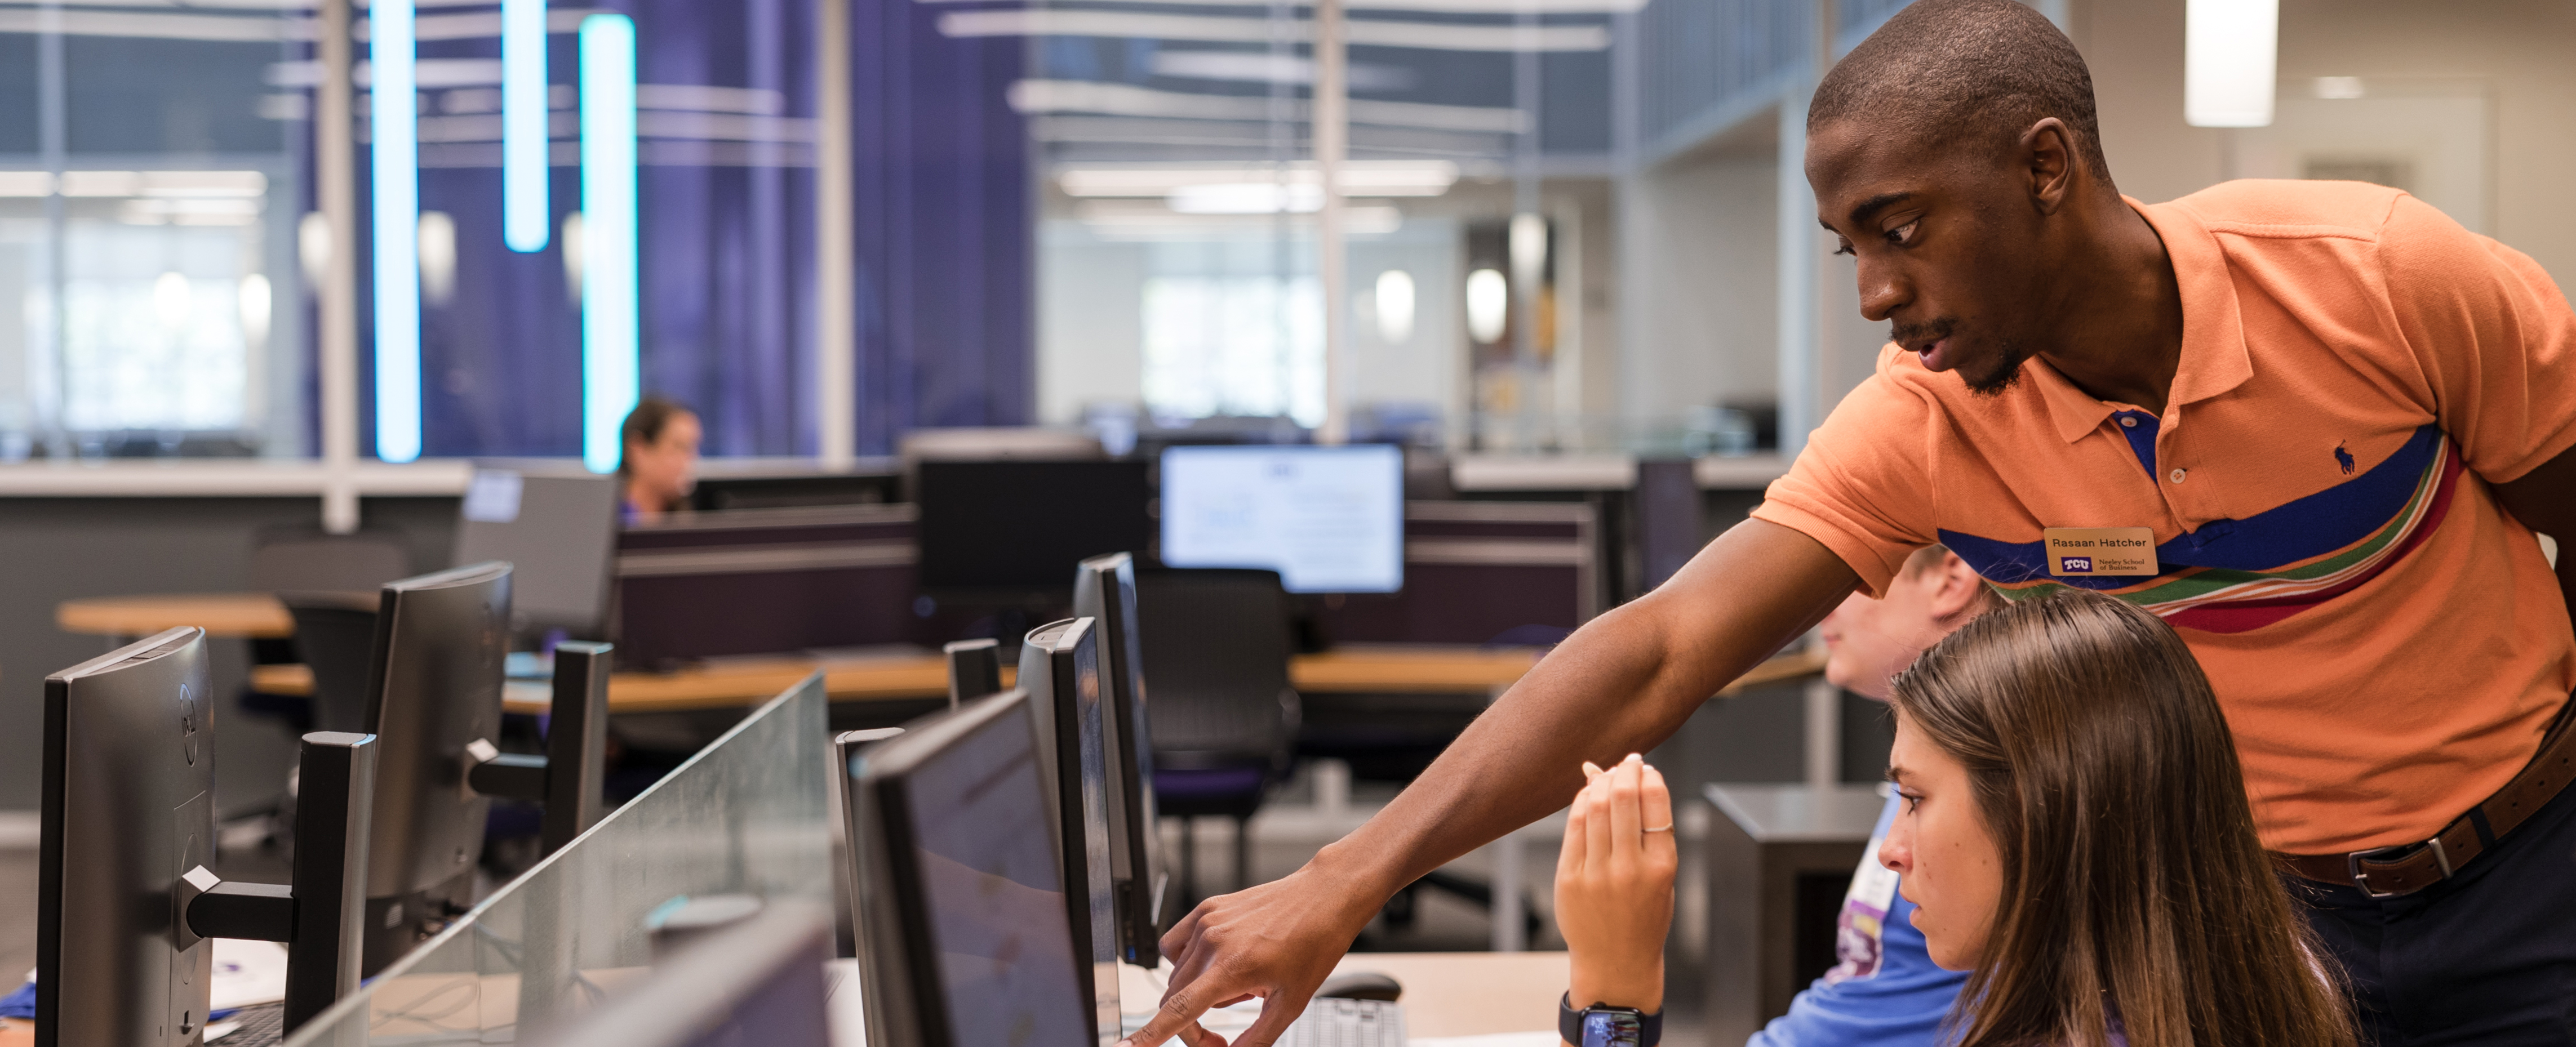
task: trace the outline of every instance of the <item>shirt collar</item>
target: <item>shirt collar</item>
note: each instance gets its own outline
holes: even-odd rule
[[[2232,277],[2224,251],[2213,233],[2186,207],[2178,203],[2147,205],[2124,195],[2123,200],[2149,222],[2162,241],[2176,278],[2185,323],[2178,371],[2168,399],[2168,411],[2234,390],[2251,376],[2251,363]],[[2043,395],[2058,433],[2069,444],[2096,430],[2115,408],[2081,390],[2036,357],[2024,365],[2034,371],[2033,382]]]

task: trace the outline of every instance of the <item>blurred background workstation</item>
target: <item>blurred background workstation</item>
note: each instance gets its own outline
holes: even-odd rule
[[[31,970],[123,971],[162,1001],[90,1019],[226,1044],[358,1035],[443,1044],[522,1027],[575,1043],[734,1011],[827,1015],[752,1032],[758,1042],[979,1042],[1003,1018],[1091,1024],[1155,1006],[1153,936],[1201,898],[1284,875],[1374,813],[1557,640],[1662,581],[1753,506],[1879,348],[1801,173],[1805,105],[1818,75],[1904,0],[1052,0],[0,0],[0,984]],[[2237,177],[2360,179],[2401,187],[2576,280],[2576,211],[2548,178],[2576,163],[2576,14],[2545,2],[2033,0],[2086,54],[2121,190],[2156,202]],[[1878,810],[1890,730],[1880,707],[1822,682],[1822,656],[1798,645],[1717,694],[1653,760],[1671,776],[1683,849],[1668,1036],[1733,1047],[1834,962],[1835,917]],[[1397,1006],[1360,987],[1312,1020],[1419,1039],[1551,1032],[1566,969],[1549,909],[1560,815],[1486,846],[1398,894],[1342,964],[1403,983]],[[1033,872],[1071,902],[1032,962],[950,986],[904,962],[992,928],[957,914],[931,853]],[[175,892],[174,917],[97,931],[89,875]],[[34,979],[0,1009],[0,1045],[33,1034]],[[1030,1001],[1026,1014],[943,1009],[977,996]],[[963,773],[1011,783],[961,799]]]

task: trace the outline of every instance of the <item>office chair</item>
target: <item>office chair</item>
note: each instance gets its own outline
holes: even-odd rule
[[[265,592],[330,592],[367,594],[372,608],[373,595],[383,583],[413,574],[410,552],[399,533],[366,530],[344,535],[329,534],[304,525],[272,525],[255,532],[246,572],[250,590]],[[248,707],[254,712],[277,716],[294,723],[312,721],[299,703],[278,700],[280,696],[261,696],[261,701]],[[294,660],[292,645],[283,640],[259,639],[252,643],[255,664],[269,664]]]
[[[372,530],[337,536],[301,527],[272,527],[255,534],[248,573],[252,589],[263,591],[327,591],[375,593],[383,583],[413,574],[410,552],[399,534]]]
[[[264,527],[254,534],[246,573],[250,588],[264,593],[361,594],[371,622],[377,589],[385,582],[412,574],[409,550],[399,534],[378,530],[335,536],[301,524]],[[248,688],[239,697],[245,714],[280,720],[297,735],[314,730],[358,731],[360,720],[342,721],[341,717],[319,715],[315,697],[264,694]],[[313,661],[300,654],[293,639],[253,639],[251,654],[255,665]],[[361,688],[369,638],[360,639],[357,647]],[[325,693],[318,678],[326,671],[317,666],[315,696]],[[297,627],[300,635],[304,624],[299,617]]]
[[[1235,891],[1247,887],[1250,869],[1249,821],[1261,805],[1270,785],[1286,773],[1300,717],[1298,697],[1288,679],[1291,644],[1290,603],[1276,571],[1237,569],[1185,569],[1139,568],[1136,579],[1142,663],[1149,668],[1149,727],[1155,760],[1153,786],[1160,813],[1179,817],[1224,816],[1237,822],[1232,872]],[[1183,902],[1171,911],[1184,912],[1196,899],[1194,834],[1185,819],[1179,873]]]
[[[310,730],[363,732],[369,664],[380,598],[369,592],[286,592],[278,594],[293,620],[295,632],[292,641],[297,658],[312,672]]]

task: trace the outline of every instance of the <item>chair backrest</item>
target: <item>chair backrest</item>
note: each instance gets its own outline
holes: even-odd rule
[[[358,592],[372,594],[384,583],[413,574],[410,552],[397,534],[364,531],[340,536],[299,528],[265,530],[254,538],[249,568],[250,588],[261,591]]]
[[[1148,716],[1157,767],[1184,768],[1256,758],[1284,764],[1299,720],[1298,700],[1289,680],[1292,626],[1289,601],[1276,571],[1244,569],[1183,569],[1138,568],[1136,583],[1142,662],[1149,670],[1153,699]]]
[[[312,672],[313,730],[362,732],[365,726],[369,663],[375,635],[379,596],[364,592],[289,592],[278,594],[295,622],[293,641],[298,657]]]

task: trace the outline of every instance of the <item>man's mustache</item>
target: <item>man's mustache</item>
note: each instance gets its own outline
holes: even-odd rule
[[[1951,318],[1939,318],[1918,323],[1891,325],[1889,340],[1903,347],[1909,348],[1946,338],[1954,332],[1956,321]]]

